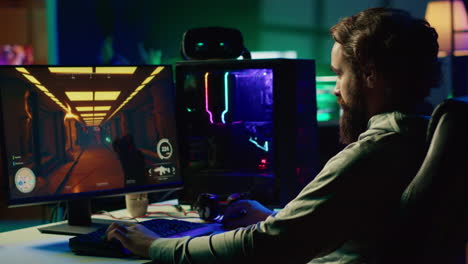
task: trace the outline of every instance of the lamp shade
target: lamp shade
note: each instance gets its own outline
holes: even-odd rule
[[[445,55],[452,52],[452,40],[451,36],[452,32],[451,23],[452,20],[449,0],[445,0],[443,1],[430,1],[427,6],[425,18],[436,30],[439,36],[438,43],[439,41],[439,55]],[[463,52],[464,51],[468,51],[468,18],[463,1],[459,0],[454,0],[454,39],[455,43],[454,45],[455,51],[453,51],[456,55],[457,51]]]

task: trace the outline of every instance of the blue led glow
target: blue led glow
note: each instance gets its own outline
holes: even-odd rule
[[[269,150],[269,148],[268,141],[265,141],[264,146],[261,146],[257,141],[256,142],[257,138],[253,138],[251,137],[250,136],[249,141],[259,148],[265,151],[266,152],[270,151]]]
[[[223,124],[226,124],[225,117],[225,116],[229,110],[228,101],[229,101],[228,94],[228,80],[229,72],[226,72],[224,75],[224,95],[225,109],[222,113],[221,116],[221,120]]]

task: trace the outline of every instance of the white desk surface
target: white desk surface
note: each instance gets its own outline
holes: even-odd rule
[[[40,264],[45,264],[64,263],[68,264],[81,263],[89,264],[124,263],[146,263],[151,260],[138,258],[132,259],[125,259],[76,255],[70,251],[68,244],[69,239],[74,236],[47,234],[40,233],[36,228],[51,225],[58,224],[56,223],[49,224],[0,233],[0,263],[9,264],[23,263]],[[178,212],[175,207],[168,205],[158,205],[156,206],[149,206],[148,212],[153,212],[157,211],[170,213],[172,215],[181,217],[185,216],[182,212]],[[120,217],[129,217],[126,209],[111,212],[113,216]],[[92,218],[107,219],[112,219],[107,216],[97,215]],[[170,200],[161,204],[177,204],[177,200]],[[185,220],[200,221],[198,218],[184,219]],[[138,218],[139,221],[149,220],[151,218]],[[164,217],[160,214],[155,214],[155,217]],[[188,216],[197,217],[196,213]]]

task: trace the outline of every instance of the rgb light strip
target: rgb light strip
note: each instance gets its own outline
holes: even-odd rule
[[[229,110],[229,96],[228,98],[229,92],[229,83],[228,85],[229,72],[224,73],[224,102],[225,106],[223,111],[221,114],[221,122],[226,125],[226,122],[225,117]],[[209,90],[208,77],[210,73],[208,72],[204,74],[205,86],[205,111],[208,113],[210,122],[212,124],[214,123],[213,118],[213,113],[210,111],[209,106]]]
[[[211,124],[215,123],[213,121],[213,116],[210,110],[209,111],[208,88],[208,80],[209,72],[207,72],[204,77],[205,81],[205,111],[208,113],[210,122]]]
[[[224,99],[225,105],[225,109],[222,113],[221,116],[221,120],[224,125],[226,123],[225,118],[225,116],[229,110],[228,103],[229,100],[228,95],[228,78],[230,73],[228,72],[227,71],[224,75],[224,93],[225,101]]]
[[[266,152],[270,151],[269,150],[268,141],[266,141],[264,142],[264,146],[262,146],[255,140],[258,138],[253,139],[255,138],[250,137],[249,140],[252,143],[259,148],[265,151]]]

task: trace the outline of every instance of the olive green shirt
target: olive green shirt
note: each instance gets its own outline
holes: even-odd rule
[[[349,145],[335,156],[330,159],[318,175],[290,202],[278,213],[267,218],[266,220],[250,226],[214,235],[194,238],[162,238],[154,241],[150,248],[150,257],[158,263],[316,263],[371,263],[385,253],[385,244],[393,239],[392,235],[398,230],[396,218],[401,194],[418,169],[426,150],[425,137],[427,122],[425,118],[417,116],[407,116],[397,111],[373,116],[369,121],[367,130],[360,135],[357,141]]]

